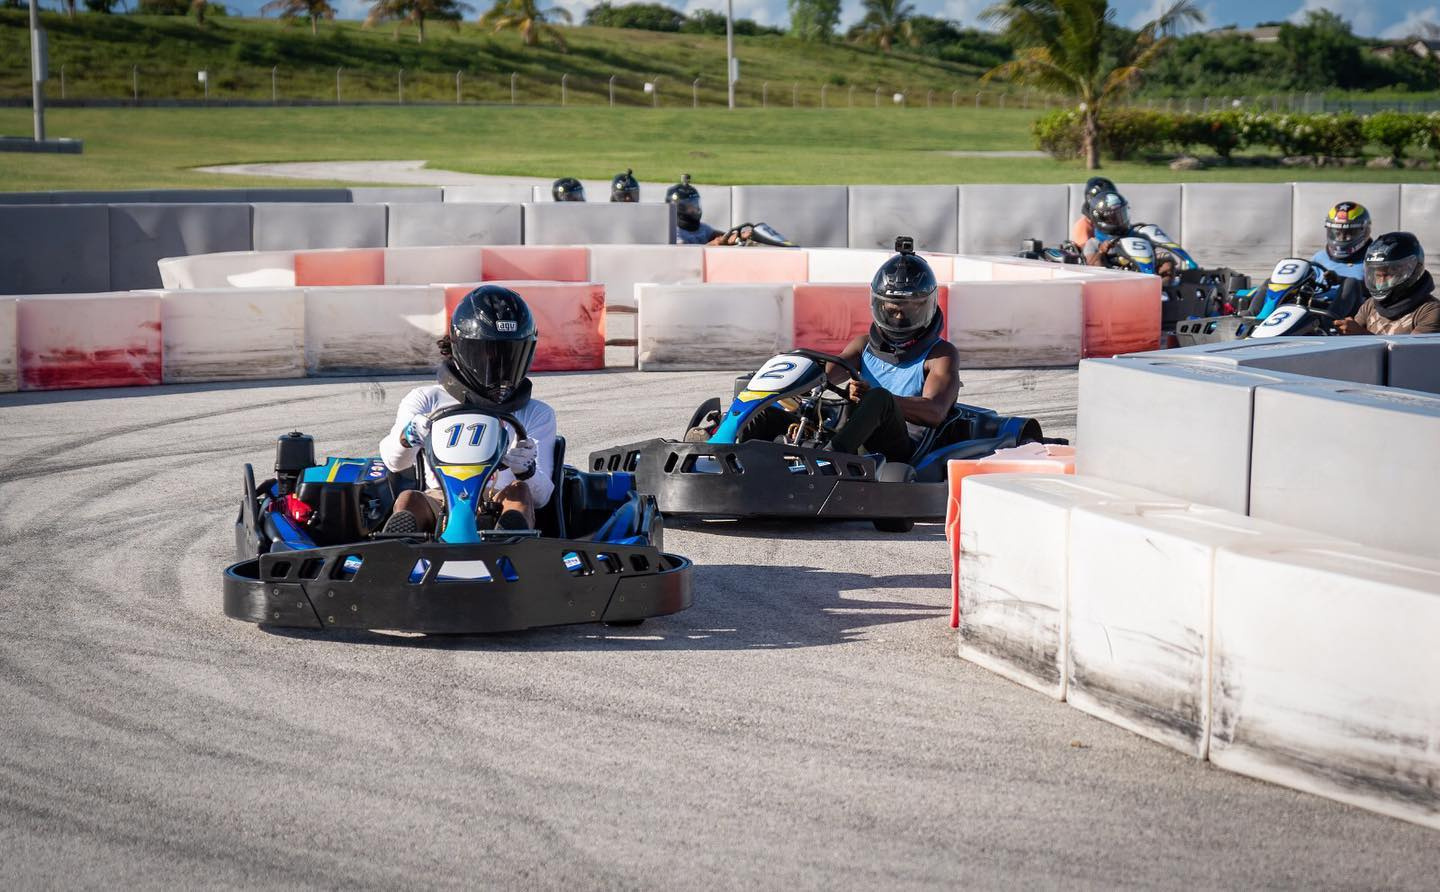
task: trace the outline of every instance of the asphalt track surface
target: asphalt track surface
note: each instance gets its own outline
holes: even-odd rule
[[[190,886],[384,887],[417,886],[906,888],[911,887],[1436,888],[1440,848],[1432,831],[1219,771],[1081,714],[958,660],[947,621],[947,561],[938,524],[899,537],[860,525],[690,523],[667,530],[667,546],[697,561],[694,608],[628,631],[589,625],[487,637],[437,639],[278,633],[225,618],[220,607],[220,570],[231,558],[241,461],[268,464],[274,435],[297,427],[314,434],[321,452],[370,455],[412,379],[336,380],[0,395],[0,888]],[[651,435],[673,434],[699,399],[727,391],[729,373],[608,373],[540,376],[536,394],[554,404],[575,453]],[[1041,415],[1054,434],[1074,433],[1075,374],[1068,371],[967,372],[964,400]]]

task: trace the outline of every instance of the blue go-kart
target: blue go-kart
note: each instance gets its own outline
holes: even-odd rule
[[[632,473],[586,473],[564,465],[564,440],[557,437],[553,497],[537,514],[535,530],[495,529],[501,506],[485,499],[485,488],[510,444],[504,421],[523,439],[526,431],[515,418],[462,405],[436,412],[423,456],[443,490],[444,506],[437,535],[381,532],[399,493],[419,487],[425,472],[392,474],[379,458],[331,458],[316,464],[311,438],[297,432],[278,439],[275,477],[256,486],[252,466],[244,466],[244,496],[236,526],[237,562],[224,571],[224,610],[232,618],[278,627],[468,634],[587,622],[628,625],[686,609],[692,602],[692,562],[662,551],[663,520],[653,497],[637,493]]]
[[[803,518],[869,520],[882,532],[906,532],[918,521],[943,520],[946,508],[946,460],[976,458],[1027,442],[1065,442],[1045,439],[1036,418],[1000,415],[991,410],[957,403],[941,426],[925,431],[908,462],[886,461],[883,456],[839,453],[827,448],[836,431],[845,423],[851,405],[842,389],[828,381],[825,364],[835,362],[859,380],[859,371],[844,358],[800,348],[774,357],[753,374],[737,379],[735,397],[707,442],[656,439],[594,452],[590,457],[591,472],[633,472],[640,490],[654,495],[665,514],[734,518]],[[753,424],[771,409],[783,413],[787,423],[784,435],[764,439]],[[722,408],[720,399],[711,399],[696,409],[687,430]]]

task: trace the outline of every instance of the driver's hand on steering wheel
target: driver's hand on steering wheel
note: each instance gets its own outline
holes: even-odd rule
[[[1353,318],[1338,319],[1334,324],[1342,335],[1364,335],[1370,333],[1366,327]]]
[[[858,403],[863,395],[870,390],[870,386],[864,381],[851,379],[848,384],[848,397],[851,402]]]

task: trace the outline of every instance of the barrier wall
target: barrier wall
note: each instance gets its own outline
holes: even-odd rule
[[[1388,386],[1431,393],[1440,394],[1440,335],[1431,334],[1380,338],[1388,345],[1386,380]]]
[[[1074,366],[1081,358],[1085,318],[1081,284],[1077,282],[957,282],[950,286],[950,302],[953,312],[948,315],[949,339],[956,345],[966,367],[989,368],[1024,366]]]
[[[256,250],[300,250],[320,248],[372,248],[385,246],[387,242],[387,208],[383,205],[332,204],[254,204],[253,209],[253,245]]]
[[[109,233],[109,211],[105,206],[0,206],[0,277],[0,293],[16,294],[104,292],[110,290]]]
[[[1414,233],[1423,245],[1440,245],[1440,185],[1432,184],[1403,184],[1401,188],[1400,209],[1400,229]]]
[[[17,308],[18,364],[21,390],[59,389],[161,384],[162,378],[162,359],[160,298],[154,291],[73,295],[50,295],[21,299]]]
[[[852,186],[849,190],[848,203],[849,225],[847,245],[852,248],[870,248],[893,249],[895,237],[900,234],[914,234],[916,250],[952,253],[958,252],[958,192],[954,187],[932,186]]]
[[[852,339],[868,332],[872,323],[870,285],[866,284],[796,284],[794,288],[794,346],[835,354],[840,354]],[[948,320],[949,287],[940,285],[937,294],[938,305]]]
[[[1201,264],[1213,264],[1212,256],[1226,257],[1225,265],[1255,272],[1269,272],[1277,260],[1295,254],[1291,241],[1293,212],[1293,187],[1289,184],[1209,184],[1185,186],[1182,211],[1182,231],[1186,240],[1185,244]],[[1323,230],[1323,217],[1313,224]]]
[[[1082,338],[1082,352],[1085,357],[1105,357],[1131,352],[1153,350],[1160,346],[1161,315],[1160,280],[1156,277],[1137,275],[1090,277],[1081,280],[1084,327]]]
[[[781,284],[732,284],[724,285],[638,285],[637,366],[640,370],[691,370],[755,368],[771,356],[793,347],[794,303],[792,286]]]
[[[383,288],[361,287],[318,287],[304,289],[304,352],[307,375],[335,375],[383,373],[427,372],[435,368],[437,357],[435,342],[444,331],[444,289],[437,286],[392,286]]]
[[[240,300],[232,289],[164,291],[160,300],[164,383],[177,383],[302,377],[306,374],[305,349],[305,290],[298,288],[281,289],[248,289]]]
[[[589,256],[587,247],[570,247],[514,246],[510,247],[486,247],[482,249],[482,270],[485,281],[501,280],[586,282],[589,276]]]
[[[348,250],[314,251],[296,252],[294,259],[294,284],[298,286],[349,286],[380,285],[385,283],[385,251],[378,249],[354,249]]]
[[[427,203],[423,204],[388,204],[387,245],[394,247],[460,245],[517,245],[523,242],[524,227],[522,206],[512,204],[485,203]]]
[[[704,277],[704,248],[697,246],[647,245],[590,245],[589,250],[589,282],[604,283],[607,308],[632,308],[636,307],[635,286],[640,283],[667,284],[700,284]]]
[[[1168,350],[1134,354],[1139,358],[1163,359],[1167,361],[1213,363],[1239,369],[1282,372],[1287,374],[1318,377],[1369,384],[1382,385],[1386,382],[1387,344],[1373,338],[1363,342],[1349,338],[1319,338],[1315,339],[1258,339],[1195,345]]]
[[[18,301],[14,299],[0,299],[0,393],[16,391],[19,387],[18,353]]]
[[[675,241],[675,208],[667,204],[615,203],[613,204],[553,202],[524,205],[525,243],[530,244],[650,244],[673,245]]]
[[[523,184],[508,184],[499,183],[465,186],[443,186],[443,202],[448,203],[493,203],[522,204],[536,200],[533,194],[533,187]]]
[[[289,287],[295,284],[295,252],[291,251],[225,253],[160,259],[157,263],[164,289],[207,288]]]
[[[240,204],[114,204],[109,206],[109,261],[108,290],[130,290],[161,287],[162,282],[156,265],[160,259],[173,256],[250,250],[252,246],[252,219],[250,205]]]
[[[964,185],[958,188],[957,252],[961,254],[1013,254],[1020,250],[1025,239],[1035,237],[1055,245],[1070,231],[1068,187],[1062,185]]]
[[[1135,223],[1151,223],[1157,225],[1181,245],[1201,250],[1198,245],[1192,246],[1186,241],[1182,220],[1183,195],[1184,189],[1195,184],[1163,183],[1117,183],[1117,187],[1129,203],[1131,220]],[[1073,222],[1082,216],[1084,184],[1076,183],[1068,187],[1068,219]],[[1070,229],[1067,225],[1065,238],[1069,238]]]
[[[1372,217],[1372,231],[1375,235],[1400,229],[1401,188],[1399,184],[1372,183],[1344,185],[1344,194],[1337,198],[1337,189],[1334,185],[1318,183],[1296,183],[1293,188],[1292,227],[1292,256],[1308,258],[1326,246],[1324,224],[1330,209],[1341,200],[1357,201],[1369,211]]]
[[[808,252],[781,248],[757,247],[704,247],[704,271],[706,283],[732,284],[737,283],[800,283],[808,281]]]
[[[440,282],[482,281],[483,246],[447,247],[392,247],[384,251],[384,284],[422,285]]]
[[[853,249],[807,249],[807,278],[810,283],[869,283],[879,268],[892,255],[893,251]],[[944,280],[948,278],[936,270],[937,279]]]
[[[849,247],[848,217],[848,189],[843,186],[737,186],[732,188],[732,217],[736,223],[768,223],[795,243],[809,247]]]

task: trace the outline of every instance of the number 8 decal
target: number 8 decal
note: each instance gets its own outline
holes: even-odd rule
[[[1276,276],[1294,276],[1299,270],[1298,264],[1292,263],[1284,263],[1276,271]]]

